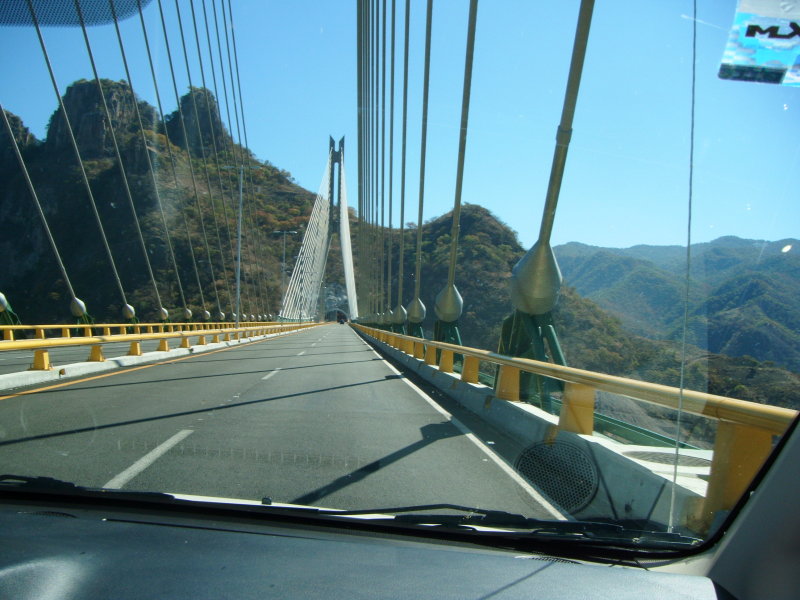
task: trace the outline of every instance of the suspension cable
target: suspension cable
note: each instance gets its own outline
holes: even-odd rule
[[[201,0],[209,59],[209,66],[211,74],[214,94],[217,100],[217,114],[222,124],[221,102],[222,97],[219,93],[212,43],[212,37],[210,31],[208,14],[205,0]],[[228,185],[231,192],[231,209],[234,215],[235,222],[238,202],[234,196],[234,190],[238,189],[235,183],[235,174],[233,170],[228,170]],[[220,142],[220,151],[226,153],[233,158],[234,166],[238,166],[235,148],[228,136],[223,136]],[[223,78],[223,92],[225,100],[229,132],[231,123],[228,105],[228,100],[224,77],[224,67],[220,65],[221,74]],[[229,234],[232,255],[236,261],[236,256],[232,239],[230,232]],[[216,35],[218,49],[220,47],[219,34],[217,28]],[[224,193],[223,195],[223,207],[228,223],[227,210],[224,205]],[[250,295],[245,288],[245,297]],[[222,179],[220,174],[220,186],[222,186]]]
[[[697,49],[697,0],[693,0],[692,31],[692,57],[690,103],[690,117],[688,175],[687,221],[686,246],[686,269],[683,304],[684,304],[681,343],[681,363],[680,368],[679,395],[676,420],[675,445],[675,451],[673,463],[673,482],[670,500],[668,530],[673,532],[676,497],[675,484],[677,480],[680,449],[682,441],[682,423],[684,392],[688,351],[688,338],[689,306],[691,290],[691,254],[693,205],[694,175],[696,101]]]
[[[220,38],[219,21],[215,2],[212,0],[211,4],[214,21],[215,34],[219,59],[219,66],[222,83],[223,96],[225,100],[225,105],[228,129],[231,135],[230,144],[227,149],[231,154],[236,165],[243,167],[245,164],[244,153],[240,143],[237,151],[237,141],[233,139],[233,121],[231,117],[230,106],[230,100],[228,94],[228,86],[225,71],[221,37]],[[250,290],[245,286],[245,294],[248,307],[253,303],[250,297]],[[215,93],[218,93],[215,78]],[[203,0],[204,12],[205,14],[205,0]],[[238,112],[237,114],[237,125],[238,123]],[[236,139],[241,139],[238,135]]]
[[[385,161],[386,129],[385,125],[386,109],[386,0],[382,0],[381,11],[381,67],[380,71],[381,99],[380,112],[381,116],[380,133],[380,205],[380,244],[381,272],[380,283],[381,297],[380,310],[383,315],[390,302],[391,294],[391,284],[386,277],[386,247],[385,208],[386,204],[385,191]]]
[[[135,311],[132,306],[128,304],[122,284],[99,214],[75,137],[65,105],[56,80],[34,8],[32,0],[26,0],[50,77],[53,89],[59,103],[63,116],[68,135],[80,169],[82,181],[86,190],[105,251],[110,263],[116,284],[123,302],[123,312],[126,318],[135,318]]]
[[[388,225],[388,244],[387,253],[388,275],[387,304],[391,313],[392,297],[392,260],[393,238],[393,173],[394,139],[394,107],[395,85],[395,13],[396,11],[395,0],[391,0],[391,39],[390,46],[391,50],[390,55],[390,106],[389,129],[389,184],[388,207],[389,212]]]
[[[210,250],[200,203],[199,198],[199,194],[189,144],[189,140],[179,94],[167,31],[162,4],[161,0],[157,0],[161,22],[165,43],[165,47],[172,80],[173,89],[175,96],[180,124],[183,137],[187,147],[187,163],[189,168],[195,202],[207,257],[209,270],[212,282],[218,312],[222,313]],[[209,315],[203,315],[207,318]]]
[[[184,310],[188,309],[171,238],[152,160],[147,149],[147,139],[132,80],[119,26],[114,0],[109,0],[109,6],[111,11],[126,76],[131,92],[133,106],[140,132],[149,173],[153,183],[153,188],[165,233],[170,258],[175,274],[182,306]]]
[[[356,48],[357,70],[357,102],[358,154],[357,158],[358,180],[358,236],[356,243],[360,275],[364,275],[365,265],[364,260],[363,243],[364,191],[364,94],[363,68],[364,48],[364,0],[357,0],[357,41]],[[357,308],[360,316],[364,311],[363,304]]]
[[[86,27],[82,9],[78,0],[73,0],[81,28],[88,56],[104,112],[109,128],[116,158],[124,190],[132,216],[141,250],[145,260],[146,267],[156,298],[161,318],[166,318],[164,314],[166,311],[163,306],[148,254],[138,216],[136,212],[132,195],[119,148],[115,130],[104,92],[103,86],[100,80]]]
[[[410,0],[405,0],[404,53],[403,82],[402,121],[401,148],[401,194],[400,217],[400,238],[398,280],[398,308],[403,308],[404,265],[405,261],[405,235],[404,235],[406,172],[407,125],[408,78],[409,46]]]
[[[451,242],[447,286],[454,286],[460,222],[462,186],[468,122],[472,72],[478,0],[471,0],[469,10],[468,29],[463,91],[456,181],[451,233]]]
[[[0,113],[2,116],[6,132],[8,136],[26,183],[52,249],[59,269],[70,294],[71,300],[74,302],[77,298],[55,241],[33,184],[28,170],[23,157],[19,149],[16,141],[7,114],[1,102],[0,104]]]
[[[225,39],[226,51],[228,62],[228,70],[231,88],[236,126],[236,141],[239,146],[240,164],[244,170],[249,168],[246,164],[247,153],[242,143],[243,139],[240,126],[239,110],[237,102],[237,96],[236,89],[233,78],[234,73],[231,55],[231,49],[228,34],[227,13],[224,0],[220,0],[220,6],[223,22],[223,30],[225,34]],[[254,300],[248,289],[248,305],[252,312]],[[248,243],[246,244],[249,250],[252,250],[252,241],[249,233],[246,239]],[[251,277],[251,285],[253,283]]]
[[[142,8],[141,0],[137,0],[140,21],[152,80],[160,119],[166,129],[166,122],[159,90],[156,73]],[[193,247],[189,225],[185,210],[178,209],[183,221],[187,238],[187,245],[191,258],[202,309],[206,313],[206,305],[197,262]],[[181,189],[177,171],[176,159],[172,150],[172,145],[167,134],[165,144],[169,158],[176,190]],[[186,307],[184,314],[185,318],[191,318],[191,311]]]
[[[229,279],[226,275],[227,271],[220,233],[213,198],[213,189],[211,185],[202,132],[199,118],[199,114],[192,82],[190,64],[186,45],[181,12],[179,6],[178,0],[175,0],[175,7],[180,35],[181,45],[184,57],[189,87],[189,95],[191,99],[194,115],[194,123],[197,130],[198,144],[200,149],[202,169],[204,174],[208,191],[213,225],[216,235],[224,282],[228,294],[229,306],[233,307],[233,299]],[[218,301],[219,319],[225,318]],[[190,144],[187,138],[187,153],[190,153]],[[209,126],[213,130],[213,125],[210,121]]]
[[[223,185],[221,167],[215,129],[212,125],[210,129],[213,153],[220,193],[220,202],[222,209],[222,217],[227,235],[228,245],[232,260],[234,264],[236,260],[236,253],[231,232],[230,225],[225,198],[225,193]],[[201,77],[201,81],[206,101],[206,111],[209,124],[214,124],[214,115],[211,110],[212,98],[206,84],[205,71],[200,43],[200,37],[198,32],[194,0],[190,0],[190,6],[198,59]],[[222,123],[218,105],[215,100],[214,104],[217,106],[216,115]],[[213,68],[213,54],[212,56],[212,70]],[[210,38],[208,41],[210,51]],[[233,193],[233,187],[231,186],[231,193]],[[231,312],[235,312],[232,307]]]
[[[235,30],[231,0],[228,0],[228,13],[230,20],[230,30],[238,94],[242,123],[242,130],[244,141],[244,148],[249,156],[249,142],[247,132],[239,66]],[[250,215],[250,226],[253,233],[253,243],[250,247],[250,251],[253,256],[253,265],[259,265],[259,257],[264,255],[264,246],[262,242],[263,236],[258,236],[258,231],[253,213],[255,201],[255,195],[253,177],[253,173],[248,170],[248,189],[251,200],[248,211]],[[265,269],[262,261],[262,268],[256,268],[256,277],[263,290],[262,307],[264,300],[268,301],[268,293],[264,276]]]
[[[419,187],[418,215],[416,247],[415,282],[415,290],[414,299],[419,301],[422,251],[422,234],[423,218],[426,153],[427,124],[430,70],[430,54],[432,19],[433,0],[427,0],[427,7],[425,45],[422,114],[422,122]]]
[[[381,277],[382,263],[380,259],[381,255],[379,248],[380,236],[379,225],[380,213],[379,164],[380,132],[379,128],[380,114],[380,55],[379,51],[380,33],[380,7],[379,0],[375,0],[374,31],[374,72],[373,79],[374,95],[373,160],[373,227],[372,250],[376,259],[374,263],[374,303],[375,307],[374,311],[376,315],[380,313],[382,304],[381,299],[383,293]]]

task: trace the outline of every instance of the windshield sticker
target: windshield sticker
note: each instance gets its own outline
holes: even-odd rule
[[[791,86],[800,86],[800,0],[740,0],[726,48],[724,52],[719,73],[719,78],[735,80],[779,84]]]

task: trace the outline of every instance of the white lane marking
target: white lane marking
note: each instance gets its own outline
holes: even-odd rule
[[[567,520],[567,517],[546,499],[499,456],[482,442],[473,432],[431,398],[422,390],[407,378],[370,346],[372,352],[396,374],[434,409],[445,417],[494,462],[514,481],[537,502],[558,520]]]
[[[261,377],[262,381],[265,381],[269,379],[273,376],[277,374],[282,368],[279,367],[274,370],[266,375],[267,376]]]
[[[315,347],[317,344],[317,342],[315,342],[311,344],[311,347]]]
[[[172,448],[194,432],[194,430],[186,429],[180,431],[164,442],[106,483],[101,487],[114,489],[121,488],[132,479],[150,466],[159,458]]]
[[[304,350],[297,354],[297,356],[301,356],[305,354],[307,352]]]

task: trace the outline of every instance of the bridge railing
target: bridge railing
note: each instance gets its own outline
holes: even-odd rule
[[[159,341],[157,351],[170,351],[169,339],[180,339],[180,348],[185,348],[264,335],[289,332],[319,325],[315,323],[284,323],[266,322],[237,327],[230,323],[164,323],[69,325],[0,326],[4,339],[0,343],[0,352],[16,350],[32,350],[34,354],[31,370],[50,370],[52,366],[48,350],[55,348],[78,346],[90,346],[87,362],[104,362],[102,346],[109,343],[130,343],[128,356],[142,356],[141,341]],[[32,333],[34,337],[30,339],[14,339],[19,333]],[[61,335],[47,337],[47,333],[56,331]],[[98,336],[95,331],[102,332]]]
[[[52,337],[72,337],[81,331],[83,336],[91,336],[97,333],[101,335],[113,335],[131,333],[149,333],[205,331],[219,329],[232,329],[236,325],[231,322],[183,322],[161,323],[134,323],[76,324],[16,325],[0,325],[3,341],[13,341],[21,337],[27,339],[46,339]],[[277,325],[277,322],[253,322],[242,327],[255,327]]]
[[[693,514],[699,527],[707,528],[717,510],[730,510],[739,499],[773,448],[774,436],[782,435],[797,416],[798,411],[605,374],[528,359],[506,356],[489,351],[407,336],[354,324],[358,330],[446,373],[453,373],[454,355],[460,355],[464,358],[460,375],[461,381],[477,384],[480,363],[488,363],[499,367],[495,396],[510,401],[519,401],[520,373],[527,372],[559,380],[565,383],[558,425],[560,430],[586,435],[593,434],[596,391],[603,391],[712,419],[717,422],[710,473],[705,499]]]

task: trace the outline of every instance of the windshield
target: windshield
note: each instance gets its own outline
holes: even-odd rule
[[[65,488],[45,476],[86,488],[165,493],[185,499],[341,510],[340,518],[450,527],[651,549],[693,547],[718,532],[800,409],[800,211],[795,182],[800,167],[799,10],[781,2],[589,2],[353,0],[349,2],[230,0],[24,0],[0,6],[0,113],[0,466],[6,487]]]

